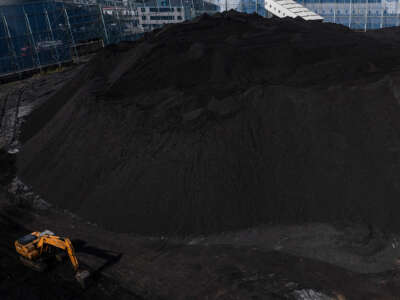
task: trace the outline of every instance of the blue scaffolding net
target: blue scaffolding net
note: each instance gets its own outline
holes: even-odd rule
[[[33,69],[40,69],[47,66],[60,64],[72,61],[73,57],[78,57],[83,45],[88,45],[92,43],[104,45],[125,40],[134,40],[140,37],[141,33],[134,30],[136,26],[136,19],[126,14],[120,14],[117,10],[111,14],[104,14],[101,5],[74,5],[52,0],[43,2],[33,2],[29,4],[9,6],[0,6],[0,74],[11,74]]]
[[[400,26],[400,0],[294,0],[324,18],[324,22],[328,22],[341,24],[357,31],[364,31],[396,26]],[[265,0],[209,0],[219,6],[221,10],[228,10],[233,9],[240,12],[251,13],[256,13],[264,16],[268,16],[268,12],[265,8]]]
[[[299,0],[300,3],[324,17],[325,22],[331,22],[341,24],[356,30],[363,30],[378,29],[388,27],[399,26],[399,18],[400,6],[398,0],[333,0]]]

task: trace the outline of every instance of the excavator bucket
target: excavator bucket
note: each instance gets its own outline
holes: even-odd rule
[[[87,282],[87,280],[90,276],[90,272],[86,270],[82,270],[84,271],[79,271],[75,274],[75,278],[79,284],[80,284],[82,288],[86,288]]]

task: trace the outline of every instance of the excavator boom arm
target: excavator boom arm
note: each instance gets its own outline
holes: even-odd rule
[[[71,242],[68,238],[63,238],[56,236],[49,235],[45,235],[40,238],[40,239],[38,243],[38,247],[42,252],[43,250],[43,246],[48,245],[50,245],[63,250],[67,252],[71,262],[75,271],[78,271],[79,267],[79,265],[77,257],[76,257],[74,248]]]
[[[67,251],[71,262],[76,272],[79,269],[79,265],[77,257],[76,257],[74,248],[71,242],[67,237],[65,240],[65,242],[67,247]]]

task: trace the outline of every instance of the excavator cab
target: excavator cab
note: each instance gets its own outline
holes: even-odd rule
[[[80,270],[78,260],[76,256],[75,251],[70,239],[57,236],[51,231],[46,230],[42,232],[33,232],[27,235],[26,235],[15,241],[15,247],[17,252],[20,256],[20,259],[23,264],[36,271],[44,271],[47,267],[46,260],[55,255],[59,261],[62,256],[58,254],[61,253],[68,255],[75,272],[75,278],[82,287],[85,287],[85,281],[90,275],[89,271],[85,270]]]
[[[29,235],[26,235],[16,241],[21,245],[25,245],[32,242],[36,239],[37,239],[37,237],[31,234],[27,234]]]

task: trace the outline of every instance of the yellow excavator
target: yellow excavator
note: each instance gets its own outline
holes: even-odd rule
[[[85,281],[90,275],[89,271],[85,270],[79,270],[79,265],[78,260],[75,254],[75,251],[70,239],[57,236],[51,231],[46,230],[42,232],[33,232],[27,235],[26,235],[15,241],[15,248],[20,257],[21,262],[32,269],[40,272],[45,270],[47,266],[46,261],[54,255],[60,262],[67,253],[75,272],[75,277],[82,287],[85,287]]]

